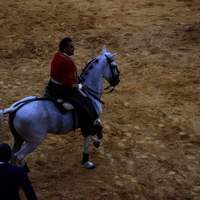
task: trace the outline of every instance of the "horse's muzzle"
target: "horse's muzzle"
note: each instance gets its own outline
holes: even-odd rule
[[[110,86],[115,86],[119,84],[120,80],[121,79],[117,76],[118,77],[114,77],[110,82],[109,80]]]

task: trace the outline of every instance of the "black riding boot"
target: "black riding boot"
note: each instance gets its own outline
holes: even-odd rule
[[[104,128],[100,125],[94,125],[93,136],[97,134],[97,137],[100,139],[104,138],[103,137],[102,128]]]

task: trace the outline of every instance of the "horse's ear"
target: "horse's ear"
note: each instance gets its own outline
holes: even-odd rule
[[[105,45],[102,49],[102,53],[105,54],[107,51],[107,49]]]
[[[117,52],[113,54],[113,58],[117,53]]]
[[[117,53],[117,52],[113,54],[112,53],[110,57],[113,58],[114,58]]]

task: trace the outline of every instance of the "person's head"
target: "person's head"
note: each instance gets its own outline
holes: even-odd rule
[[[69,55],[69,56],[74,55],[74,53],[75,47],[73,42],[71,38],[67,37],[63,39],[62,39],[59,45],[59,51],[65,53]]]
[[[5,143],[1,143],[3,144],[0,144],[0,161],[3,162],[8,162],[10,159],[12,154],[11,149],[9,145]]]

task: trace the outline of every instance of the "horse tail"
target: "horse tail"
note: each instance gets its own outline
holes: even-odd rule
[[[11,105],[11,107],[1,110],[0,111],[0,132],[2,128],[3,115],[5,114],[9,114],[14,112],[19,108],[15,107],[12,107]]]

